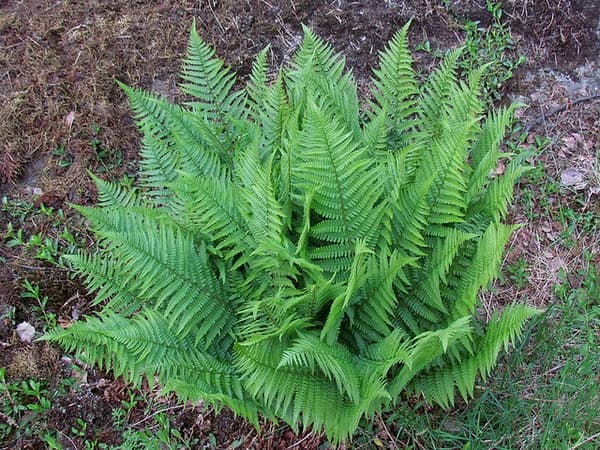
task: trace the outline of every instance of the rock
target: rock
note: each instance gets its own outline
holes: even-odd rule
[[[27,186],[25,187],[25,191],[28,195],[29,194],[36,196],[39,196],[43,194],[43,192],[41,188],[33,186]]]
[[[22,342],[31,343],[35,334],[35,329],[32,325],[27,322],[23,322],[18,324],[16,328],[16,332],[19,338]]]

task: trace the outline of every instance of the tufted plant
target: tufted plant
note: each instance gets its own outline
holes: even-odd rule
[[[518,338],[526,320],[538,311],[525,305],[509,305],[484,324],[477,314],[479,292],[497,276],[506,242],[516,226],[503,224],[516,180],[527,170],[519,157],[499,150],[515,106],[485,114],[479,91],[481,69],[458,81],[455,66],[461,50],[450,51],[441,66],[421,85],[407,47],[407,24],[392,38],[374,73],[371,100],[361,107],[353,74],[344,71],[344,60],[308,29],[292,61],[272,79],[267,68],[267,48],[257,56],[247,87],[235,91],[236,77],[192,29],[180,87],[190,100],[178,106],[150,93],[123,85],[143,136],[138,186],[132,190],[98,179],[99,206],[75,208],[87,218],[98,238],[99,251],[69,257],[102,308],[98,314],[45,337],[134,382],[157,380],[164,391],[175,391],[182,401],[199,399],[230,408],[259,427],[259,416],[286,421],[292,428],[323,429],[333,443],[351,438],[361,418],[391,407],[407,392],[449,408],[457,396],[471,397],[478,375],[485,379],[493,368],[500,350]],[[500,161],[506,166],[502,174],[495,170]]]

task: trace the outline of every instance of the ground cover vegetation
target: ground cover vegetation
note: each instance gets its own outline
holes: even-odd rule
[[[516,112],[521,121],[513,125],[505,149],[517,155],[527,153],[526,162],[534,167],[517,183],[516,204],[508,210],[509,222],[526,224],[511,237],[500,278],[481,296],[478,310],[482,322],[488,321],[497,307],[517,298],[546,310],[526,324],[521,342],[503,357],[484,383],[477,381],[468,405],[459,396],[451,409],[438,408],[416,395],[406,395],[388,412],[359,423],[351,448],[597,448],[600,430],[597,414],[599,357],[598,254],[599,241],[598,206],[594,176],[598,167],[598,104],[592,100],[547,115],[542,113],[573,97],[556,84],[545,84],[542,101],[522,81],[540,67],[575,68],[593,51],[595,39],[585,25],[597,14],[593,6],[561,1],[552,6],[530,0],[518,6],[489,2],[484,7],[453,1],[395,7],[392,2],[370,7],[368,28],[363,28],[362,8],[327,5],[328,14],[313,15],[313,6],[292,2],[272,11],[259,1],[252,15],[239,14],[238,7],[225,2],[203,2],[199,8],[180,10],[200,17],[203,32],[247,81],[250,71],[249,57],[261,46],[273,42],[268,59],[288,58],[285,42],[294,43],[294,20],[309,22],[347,55],[357,77],[361,99],[369,98],[365,71],[375,64],[375,52],[362,52],[360,34],[365,32],[372,47],[382,48],[387,28],[397,29],[397,17],[416,16],[411,39],[423,81],[432,61],[439,60],[462,29],[467,49],[458,57],[457,70],[463,75],[481,62],[490,63],[482,78],[484,99],[491,104],[511,93],[524,94],[532,107]],[[0,34],[6,52],[1,59],[3,111],[11,110],[0,129],[4,143],[0,176],[9,175],[16,185],[2,184],[0,266],[0,400],[0,448],[330,448],[325,436],[314,433],[295,434],[280,423],[261,422],[261,434],[226,409],[219,412],[200,403],[177,404],[172,396],[157,396],[160,386],[132,386],[92,367],[41,342],[23,343],[14,331],[25,320],[35,327],[36,335],[59,324],[66,326],[94,310],[63,255],[96,245],[85,224],[63,201],[64,195],[78,203],[93,198],[84,175],[85,167],[130,189],[132,185],[136,140],[127,122],[127,107],[120,100],[111,76],[149,87],[173,100],[169,74],[175,75],[177,55],[149,38],[165,36],[168,47],[185,42],[179,18],[159,28],[165,8],[144,7],[144,39],[131,48],[139,11],[132,12],[114,2],[102,5],[102,15],[74,4],[35,5],[35,13],[26,13],[28,1],[12,7],[10,3],[0,9]],[[73,73],[77,65],[90,64],[88,50],[108,48],[115,56],[126,47],[136,70],[124,72],[123,58],[95,53],[96,71]],[[262,20],[282,25],[286,34],[269,39],[252,31],[261,29]],[[563,184],[563,172],[585,173],[575,184]],[[86,114],[86,101],[100,106]],[[503,160],[493,170],[501,175],[505,170]],[[41,190],[33,187],[42,168]],[[99,40],[90,47],[85,42],[97,34]],[[66,60],[65,71],[50,73]],[[116,122],[106,121],[102,114],[107,111]],[[155,82],[143,74],[161,74]],[[20,115],[19,105],[27,105],[25,116]],[[52,141],[63,128],[69,133]],[[67,109],[56,107],[69,98]],[[528,55],[524,63],[517,50]],[[36,111],[35,104],[49,108]],[[20,54],[20,63],[10,63]],[[15,88],[6,98],[7,87]],[[58,10],[63,18],[56,24]]]

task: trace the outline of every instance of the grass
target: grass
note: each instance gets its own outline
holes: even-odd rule
[[[532,323],[521,345],[513,351],[479,397],[459,418],[467,425],[469,441],[474,448],[540,448],[565,449],[577,446],[585,448],[586,440],[592,441],[600,427],[596,406],[600,397],[600,387],[598,383],[599,360],[596,351],[600,346],[599,326],[600,322],[600,282],[593,266],[586,272],[582,288],[571,288],[564,273],[562,282],[554,287],[556,294],[554,301],[547,309],[545,315]],[[598,448],[592,442],[587,448]]]

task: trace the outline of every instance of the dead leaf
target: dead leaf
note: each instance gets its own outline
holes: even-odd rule
[[[65,123],[69,129],[71,128],[75,118],[75,113],[74,111],[70,111],[66,116],[64,120]]]
[[[499,161],[496,168],[494,172],[496,176],[500,176],[504,174],[505,170],[505,164],[501,161]]]
[[[19,338],[22,342],[31,343],[35,334],[35,329],[30,323],[26,322],[21,322],[23,323],[18,324],[16,328],[16,332]]]
[[[571,187],[577,190],[585,189],[586,183],[584,179],[584,175],[576,169],[572,168],[566,168],[561,174],[561,185],[567,187]]]
[[[564,137],[563,137],[562,141],[566,149],[570,151],[571,154],[573,151],[577,146],[577,142],[576,138],[572,135]]]
[[[597,143],[593,140],[595,139],[584,139],[582,144],[583,148],[585,151],[589,151],[595,148],[596,144]]]

